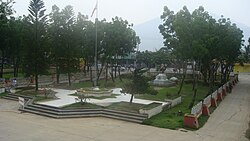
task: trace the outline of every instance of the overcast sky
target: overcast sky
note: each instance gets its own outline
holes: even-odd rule
[[[192,11],[197,8],[201,5],[205,8],[205,10],[211,13],[218,15],[223,15],[243,24],[250,26],[250,14],[249,16],[250,10],[249,8],[250,4],[250,0],[99,0],[98,13],[100,19],[107,18],[105,19],[109,20],[113,17],[118,16],[129,21],[129,23],[138,24],[142,23],[160,16],[162,14],[164,6],[168,6],[170,10],[176,11],[180,10],[185,4],[191,12]],[[55,4],[62,9],[67,5],[73,5],[75,13],[80,12],[86,15],[91,15],[92,11],[95,6],[96,0],[44,0],[47,12],[51,12],[51,7]],[[15,3],[14,8],[17,14],[21,15],[29,13],[27,9],[29,4],[29,0],[16,0],[16,5]]]

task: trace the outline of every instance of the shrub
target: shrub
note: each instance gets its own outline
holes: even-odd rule
[[[158,93],[159,92],[152,87],[150,87],[148,88],[146,93],[153,95],[157,95]]]

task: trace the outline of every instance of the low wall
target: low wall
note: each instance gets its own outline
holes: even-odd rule
[[[147,109],[143,108],[139,110],[139,113],[142,114],[147,114],[148,115],[148,119],[149,118],[155,115],[160,113],[162,111],[163,107],[161,103],[159,103],[160,105],[156,107],[151,109]],[[151,104],[153,104],[152,102]]]
[[[5,88],[0,88],[0,94],[5,92]]]
[[[175,99],[170,101],[171,103],[171,107],[173,107],[181,103],[182,101],[182,97],[179,97]]]

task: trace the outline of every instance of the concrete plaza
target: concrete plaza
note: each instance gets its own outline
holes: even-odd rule
[[[213,113],[204,127],[197,131],[188,131],[184,132],[177,130],[162,129],[128,122],[104,118],[89,118],[67,119],[54,119],[35,115],[27,113],[21,113],[17,110],[18,106],[17,102],[0,99],[0,141],[56,141],[54,140],[63,141],[141,141],[164,141],[168,140],[175,141],[249,141],[244,137],[245,132],[248,127],[250,112],[250,86],[250,75],[246,74],[240,74],[240,81],[233,90],[232,93],[227,96],[220,105]]]

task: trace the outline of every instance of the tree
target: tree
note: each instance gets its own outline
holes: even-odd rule
[[[211,63],[212,59],[221,60],[227,60],[226,69],[226,73],[223,74],[229,74],[227,69],[232,69],[232,65],[235,60],[239,54],[240,49],[242,40],[242,32],[235,24],[231,24],[230,19],[226,19],[222,17],[218,22],[214,19],[205,11],[203,7],[200,7],[192,12],[192,15],[189,11],[185,5],[182,10],[181,10],[175,14],[172,10],[171,12],[165,5],[163,14],[161,16],[163,23],[159,27],[161,33],[165,39],[164,43],[166,47],[170,48],[176,57],[184,62],[183,64],[187,64],[187,62],[194,62],[198,65],[193,66],[193,86],[194,93],[192,101],[189,106],[192,107],[195,101],[196,94],[197,88],[197,76],[194,75],[194,71],[201,71],[203,74],[205,82],[207,82],[207,71],[209,75],[208,74],[209,85],[213,86],[216,71],[219,65]],[[182,82],[184,81],[185,77],[186,68],[184,65],[183,68],[184,72]],[[182,86],[183,82],[181,84],[179,92],[181,91]]]
[[[134,96],[134,94],[144,94],[148,92],[150,87],[147,80],[145,76],[143,76],[143,72],[144,73],[148,70],[143,70],[142,68],[140,69],[135,69],[133,73],[132,80],[132,82],[130,82],[126,83],[123,89],[122,88],[122,93],[126,93],[131,94],[130,103],[132,103]]]
[[[38,75],[47,73],[48,68],[48,64],[45,55],[46,51],[47,53],[46,44],[46,31],[47,19],[47,15],[45,15],[45,11],[46,11],[43,0],[31,0],[30,3],[28,10],[29,12],[27,19],[31,27],[32,28],[28,28],[30,31],[29,40],[27,43],[27,51],[25,55],[25,59],[24,70],[28,75],[33,75],[33,73],[35,77],[36,91],[38,90]]]
[[[243,52],[243,58],[244,62],[248,62],[246,63],[250,62],[250,36],[248,40],[248,46],[247,44],[244,48],[245,50]]]
[[[10,1],[5,2],[2,0],[0,2],[0,42],[1,60],[1,66],[0,75],[1,79],[3,76],[3,72],[4,64],[6,57],[6,51],[9,45],[10,34],[9,33],[10,28],[9,27],[9,17],[13,14],[13,10],[12,7],[14,3],[14,1],[12,0],[8,0]]]
[[[6,56],[7,54],[7,58],[13,62],[13,66],[14,70],[13,75],[14,77],[18,77],[19,68],[21,64],[22,58],[21,58],[23,53],[22,49],[24,48],[23,38],[25,33],[24,28],[24,23],[21,17],[16,18],[12,17],[11,17],[9,21],[9,35],[10,39],[9,40],[9,48],[5,51],[7,51]]]
[[[67,74],[68,80],[68,84],[71,85],[71,74],[79,70],[79,59],[82,53],[83,48],[83,44],[86,40],[83,39],[85,35],[83,35],[85,28],[84,29],[85,24],[83,21],[86,17],[83,15],[79,14],[76,21],[73,9],[73,7],[69,5],[65,7],[65,8],[61,10],[55,5],[54,5],[50,14],[50,20],[51,22],[49,30],[50,34],[51,43],[52,51],[52,59],[54,63],[53,63],[56,67],[56,73],[57,83],[59,83],[59,78],[60,74]]]
[[[62,21],[60,9],[55,4],[54,6],[53,4],[51,13],[49,14],[50,18],[50,20],[49,20],[51,24],[49,24],[49,29],[48,27],[50,41],[51,51],[51,59],[53,63],[51,64],[54,65],[56,68],[56,80],[57,84],[59,84],[60,70],[59,71],[60,61],[60,54],[61,50],[60,48],[62,44]]]

